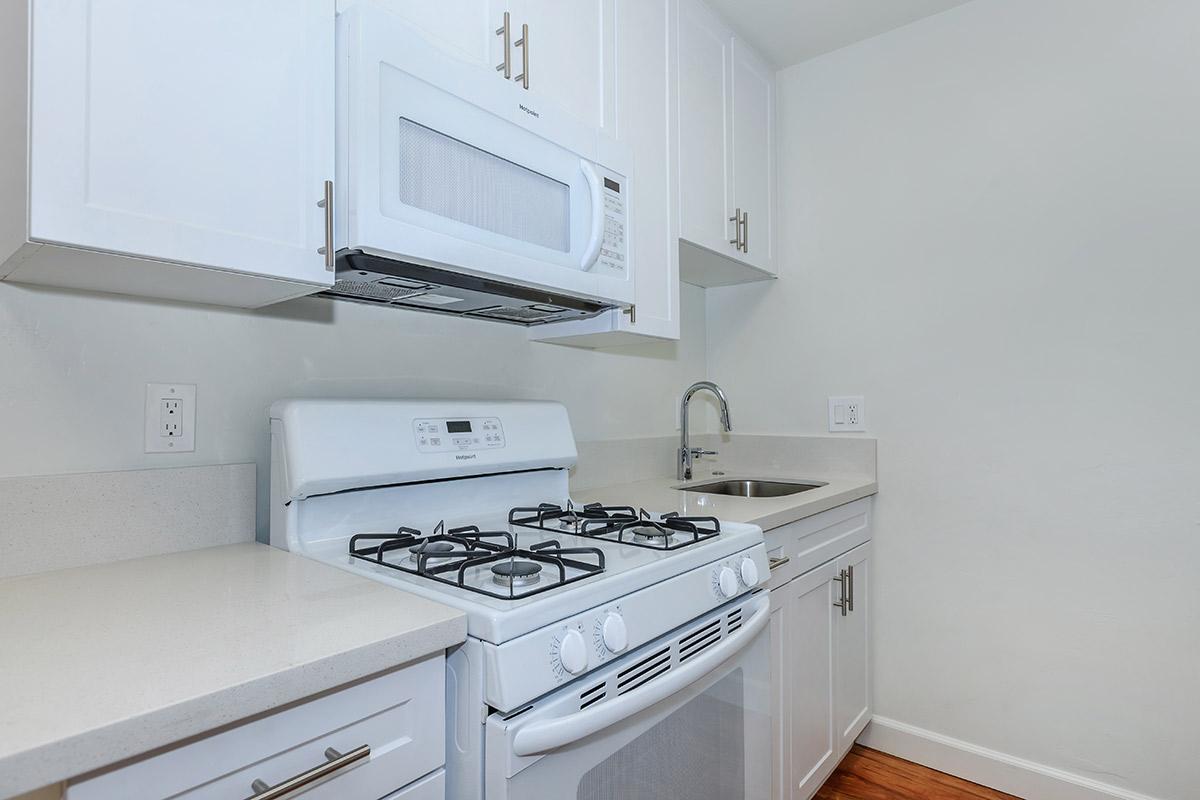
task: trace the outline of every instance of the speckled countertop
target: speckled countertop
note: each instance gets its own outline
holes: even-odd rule
[[[609,504],[629,504],[659,513],[675,511],[682,515],[714,516],[726,521],[754,523],[767,530],[787,524],[876,493],[878,485],[872,476],[831,476],[767,473],[759,471],[733,471],[722,477],[706,477],[687,483],[671,478],[658,478],[578,491],[574,495],[575,502],[599,502]],[[772,498],[748,498],[679,490],[678,486],[689,486],[720,480],[734,480],[747,478],[819,483],[826,485],[791,495]]]
[[[311,560],[259,544],[237,544],[0,580],[0,798],[32,790],[443,650],[466,639],[466,618],[460,611]]]

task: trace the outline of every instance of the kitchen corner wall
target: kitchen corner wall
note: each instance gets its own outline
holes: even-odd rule
[[[705,372],[704,294],[699,288],[682,287],[682,341],[651,343],[599,352],[528,341],[524,328],[311,298],[250,312],[0,284],[0,477],[257,461],[259,538],[266,540],[269,473],[268,405],[282,397],[429,397],[560,400],[567,406],[577,439],[585,441],[672,435],[681,391]],[[144,385],[148,382],[197,383],[196,453],[157,455],[144,454]],[[694,429],[707,430],[698,412]]]
[[[1200,779],[1194,712],[1200,705],[1200,591],[1200,414],[1200,257],[1200,4],[1180,0],[979,0],[785,71],[779,75],[782,263],[779,282],[709,291],[709,377],[732,390],[741,432],[823,434],[828,394],[865,394],[869,435],[878,438],[875,628],[876,714],[900,723],[1056,769],[1118,789],[1026,794],[1032,796],[1195,798]]]

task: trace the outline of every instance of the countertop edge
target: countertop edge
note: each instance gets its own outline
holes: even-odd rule
[[[0,757],[0,798],[18,795],[107,767],[203,734],[239,722],[437,654],[467,639],[467,615],[447,607],[448,616],[428,625],[206,694],[26,750]],[[139,732],[137,745],[124,745],[133,729]],[[145,746],[146,738],[158,739],[157,744]]]
[[[824,497],[808,499],[793,508],[774,512],[747,521],[760,527],[767,531],[807,518],[878,493],[878,483],[873,480]]]

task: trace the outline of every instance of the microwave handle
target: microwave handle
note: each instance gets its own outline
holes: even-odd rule
[[[585,272],[591,270],[597,261],[602,245],[604,233],[605,215],[602,192],[602,183],[594,165],[586,159],[581,159],[581,169],[589,188],[592,210],[592,225],[589,239],[582,256],[581,267]]]
[[[770,611],[768,596],[764,593],[758,599],[758,608],[743,627],[720,643],[641,688],[568,716],[527,724],[515,732],[512,742],[513,752],[519,756],[532,756],[554,750],[609,727],[657,703],[698,680],[750,644],[768,623]]]

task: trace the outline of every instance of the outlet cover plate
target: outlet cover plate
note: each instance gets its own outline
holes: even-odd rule
[[[145,400],[145,453],[172,453],[195,452],[196,385],[175,383],[146,383]],[[179,417],[171,423],[177,426],[177,433],[169,435],[165,429],[163,416],[168,405],[165,401],[171,401],[169,407],[178,411]]]
[[[828,431],[833,432],[862,432],[866,430],[865,406],[864,396],[830,396],[828,400]]]

